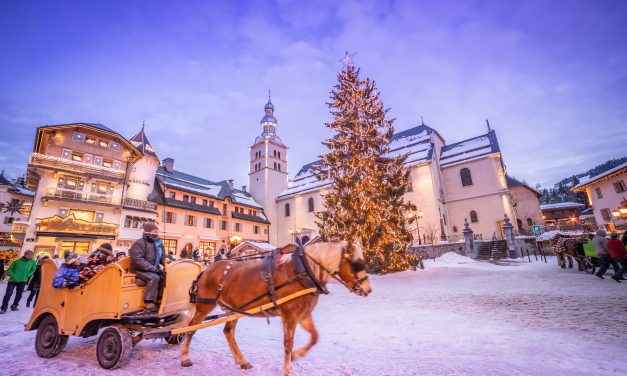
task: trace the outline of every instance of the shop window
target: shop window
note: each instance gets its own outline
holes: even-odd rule
[[[199,250],[204,257],[209,259],[213,259],[215,255],[216,243],[214,242],[200,241],[199,244]]]
[[[165,252],[169,254],[171,252],[174,254],[176,254],[177,244],[177,240],[175,239],[163,239],[162,241],[164,249]]]
[[[464,168],[460,171],[461,183],[462,181],[462,186],[468,186],[473,185],[471,174],[470,170],[468,168]]]
[[[94,222],[95,215],[95,211],[91,211],[81,210],[71,209],[69,213],[69,214],[74,216],[75,219],[81,220],[89,222]]]
[[[68,241],[65,241],[61,242],[61,247],[60,254],[62,255],[65,250],[69,250],[78,254],[87,254],[89,251],[90,243],[88,242],[78,242]]]

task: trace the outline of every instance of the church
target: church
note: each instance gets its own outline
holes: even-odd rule
[[[515,201],[508,182],[504,160],[500,150],[496,133],[487,123],[487,132],[469,139],[448,143],[439,132],[423,123],[395,133],[390,144],[389,156],[408,154],[405,165],[410,174],[411,184],[403,199],[416,205],[416,213],[408,213],[412,222],[410,229],[413,238],[412,245],[462,241],[464,224],[467,220],[477,239],[503,238],[502,226],[506,215],[517,225],[519,233],[529,231],[523,224],[534,225],[541,216],[530,218],[516,218],[521,208],[527,208],[524,213],[539,211],[538,199]],[[271,244],[280,245],[293,242],[297,237],[306,243],[319,235],[315,212],[323,210],[323,196],[333,187],[333,180],[318,180],[314,174],[315,166],[322,161],[313,161],[300,167],[293,178],[289,180],[288,157],[288,148],[278,135],[278,121],[274,115],[275,107],[269,98],[264,108],[265,113],[261,120],[261,133],[250,148],[249,179],[250,194],[264,209],[266,215],[271,224],[269,238]]]

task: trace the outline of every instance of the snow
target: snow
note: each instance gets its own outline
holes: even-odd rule
[[[555,230],[551,230],[553,231],[548,231],[541,234],[540,236],[536,237],[537,242],[538,241],[545,241],[550,240],[553,238],[558,235],[571,236],[579,236],[584,234],[584,232],[582,231],[573,231]]]
[[[540,205],[541,210],[557,209],[562,208],[570,208],[581,207],[585,206],[584,204],[573,202],[562,202],[560,203],[548,204]]]
[[[604,177],[615,173],[623,169],[627,168],[627,162],[598,175],[589,177],[587,177],[589,178],[584,180],[584,178],[580,179],[580,183],[572,188],[572,190],[574,190],[590,184],[597,180],[598,180]]]
[[[219,197],[218,196],[222,187],[218,185],[204,185],[197,183],[187,181],[170,177],[166,177],[160,174],[158,175],[164,177],[164,182],[169,186],[203,194],[215,197]],[[177,185],[176,180],[178,180],[187,183],[187,184],[178,184]],[[190,187],[188,184],[192,184],[196,187]]]
[[[234,193],[235,201],[238,203],[259,208],[262,208],[262,206],[256,202],[253,198],[241,193]]]
[[[465,264],[451,264],[430,260],[425,261],[425,269],[384,276],[371,276],[373,293],[364,298],[348,293],[344,287],[334,283],[329,286],[331,294],[320,298],[314,317],[320,335],[319,342],[306,357],[293,363],[295,375],[516,375],[544,376],[623,375],[626,369],[627,321],[624,309],[627,283],[619,284],[608,278],[602,280],[574,269],[559,269],[555,257],[549,257],[549,262],[509,262],[504,266],[478,261]],[[23,326],[31,311],[22,305],[19,311],[0,316],[0,359],[4,375],[106,375],[110,376],[183,374],[188,375],[255,376],[280,374],[283,340],[280,321],[274,317],[267,326],[265,319],[243,318],[237,326],[237,339],[243,353],[256,368],[244,372],[234,365],[221,327],[204,329],[196,333],[190,353],[194,366],[184,369],[179,367],[178,346],[170,346],[161,341],[142,340],[133,350],[130,364],[120,370],[106,371],[99,368],[95,353],[96,337],[85,338],[71,337],[65,350],[55,359],[40,359],[34,352],[35,332],[23,332]],[[309,337],[299,327],[295,341],[296,347],[305,344]],[[6,281],[0,284],[0,291],[4,291]]]
[[[435,262],[439,263],[448,264],[463,264],[467,263],[476,262],[473,259],[465,256],[460,255],[454,252],[448,252],[435,259]]]
[[[442,152],[440,160],[442,165],[450,164],[476,157],[491,154],[492,149],[490,140],[488,136],[481,136],[470,140],[463,141]]]

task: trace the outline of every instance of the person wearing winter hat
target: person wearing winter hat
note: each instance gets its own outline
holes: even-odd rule
[[[114,262],[113,250],[112,245],[108,243],[104,243],[95,251],[89,255],[88,259],[88,263],[80,270],[79,277],[79,282],[81,283],[85,282],[94,277],[97,273],[101,271],[108,265]]]
[[[606,233],[603,229],[596,230],[596,235],[593,239],[592,242],[598,257],[599,257],[600,269],[594,274],[599,278],[604,279],[603,276],[611,263],[614,270],[618,270],[619,268],[618,264],[611,257],[608,248],[608,241],[606,238]]]
[[[151,313],[156,312],[158,308],[156,303],[160,288],[163,284],[165,280],[165,273],[163,268],[165,255],[162,248],[155,244],[159,239],[159,230],[157,225],[153,222],[145,222],[143,225],[143,236],[134,243],[129,251],[131,262],[130,271],[136,274],[136,277],[145,282],[146,286],[144,292],[144,308],[146,312]]]
[[[0,314],[3,314],[7,312],[9,302],[14,291],[17,293],[11,306],[11,311],[17,311],[19,303],[22,297],[23,291],[26,286],[28,281],[34,273],[36,268],[36,262],[33,258],[33,252],[30,250],[26,250],[23,256],[13,261],[7,271],[9,279],[0,310]]]
[[[53,282],[53,288],[69,288],[71,289],[78,286],[79,280],[79,273],[82,267],[80,260],[80,256],[74,252],[67,250],[64,253],[65,263],[61,265],[54,277]]]
[[[611,278],[620,283],[623,280],[625,280],[624,276],[625,269],[627,265],[627,251],[624,244],[618,238],[618,233],[612,233],[609,241],[608,242],[608,249],[611,257],[613,261],[619,265],[619,268],[614,267],[614,274]]]

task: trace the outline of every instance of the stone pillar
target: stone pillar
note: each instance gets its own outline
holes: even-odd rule
[[[463,232],[465,244],[465,253],[467,257],[475,258],[476,254],[474,246],[474,241],[473,232],[467,220],[468,219],[465,219]]]
[[[515,238],[514,233],[513,226],[510,221],[506,213],[504,216],[504,221],[503,228],[508,248],[508,252],[509,258],[517,258],[517,251]]]

